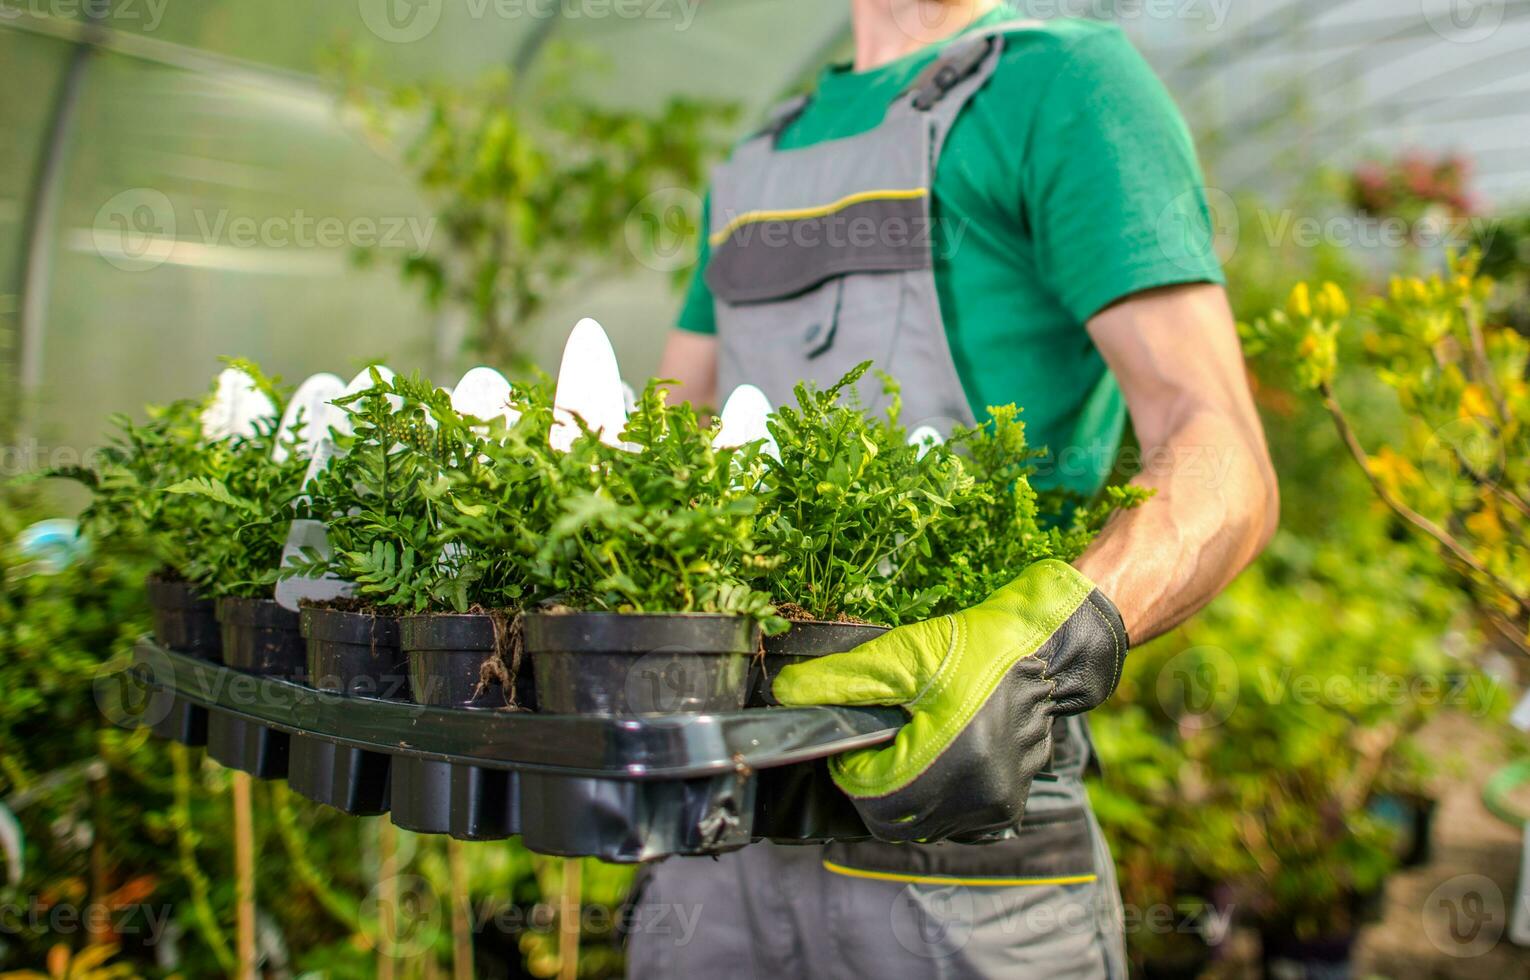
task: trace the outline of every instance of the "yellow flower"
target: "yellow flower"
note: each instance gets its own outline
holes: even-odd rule
[[[1494,408],[1483,386],[1475,383],[1466,385],[1462,392],[1459,411],[1462,419],[1491,419],[1494,415]]]
[[[1330,281],[1323,284],[1321,298],[1322,306],[1327,310],[1327,315],[1336,318],[1342,318],[1348,316],[1351,308],[1347,297],[1341,288],[1336,284]]]
[[[1288,300],[1287,311],[1293,318],[1306,319],[1311,318],[1313,314],[1310,287],[1306,282],[1299,282],[1293,289]]]
[[[1505,535],[1503,524],[1495,504],[1489,500],[1485,500],[1481,509],[1467,517],[1464,522],[1467,529],[1480,542],[1490,547],[1496,546],[1504,541]]]
[[[1367,467],[1372,475],[1378,480],[1391,492],[1397,493],[1404,488],[1418,483],[1420,479],[1419,473],[1412,463],[1388,446],[1383,446],[1368,460]]]

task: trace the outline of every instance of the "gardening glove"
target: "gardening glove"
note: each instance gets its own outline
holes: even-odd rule
[[[1020,823],[1033,778],[1049,764],[1053,718],[1087,711],[1102,703],[1116,688],[1129,644],[1120,613],[1084,575],[1062,561],[1047,560],[1034,564],[979,605],[956,614],[895,629],[848,652],[783,668],[772,685],[775,698],[785,705],[901,705],[911,717],[889,745],[846,753],[830,760],[832,779],[852,800],[871,833],[883,841],[977,840]]]

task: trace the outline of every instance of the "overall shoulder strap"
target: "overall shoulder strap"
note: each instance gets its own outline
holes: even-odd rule
[[[809,95],[798,95],[775,105],[768,113],[764,123],[735,148],[734,155],[757,148],[761,148],[768,151],[774,148],[782,132],[806,111],[811,100]]]
[[[957,87],[980,73],[984,75],[991,71],[1002,48],[1004,35],[1041,28],[1043,22],[1033,19],[1017,19],[996,24],[952,45],[914,78],[904,93],[913,109],[922,112],[929,112]],[[972,88],[980,87],[980,82]]]

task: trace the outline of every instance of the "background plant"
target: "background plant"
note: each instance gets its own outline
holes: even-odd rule
[[[664,204],[665,225],[633,219],[645,198],[657,190],[700,186],[707,161],[725,147],[724,129],[735,113],[730,106],[688,99],[670,99],[653,113],[599,107],[576,95],[580,84],[603,70],[600,62],[568,45],[553,44],[545,51],[534,79],[495,71],[469,87],[428,83],[394,87],[379,94],[371,87],[363,53],[350,53],[341,60],[350,105],[360,109],[371,133],[401,154],[436,211],[437,223],[429,248],[401,259],[402,274],[420,283],[429,302],[467,310],[472,319],[466,347],[496,365],[524,369],[524,332],[549,301],[577,278],[634,264],[637,257],[626,236],[636,235],[645,246],[683,247],[666,237],[694,238],[699,218],[674,201]]]
[[[1349,178],[1349,199],[1358,212],[1377,217],[1399,217],[1414,225],[1433,209],[1440,209],[1450,216],[1471,215],[1477,210],[1469,189],[1473,161],[1465,157],[1452,154],[1432,155],[1418,151],[1409,151],[1393,159],[1373,159],[1359,165]]]
[[[1442,558],[1468,584],[1486,619],[1522,650],[1530,653],[1530,551],[1525,544],[1530,516],[1530,387],[1526,381],[1530,340],[1486,318],[1493,282],[1477,275],[1478,257],[1451,258],[1447,275],[1394,279],[1387,293],[1355,316],[1343,291],[1330,283],[1318,290],[1299,283],[1285,307],[1245,328],[1251,352],[1277,358],[1300,387],[1317,394],[1350,455],[1364,472],[1377,496],[1401,519],[1436,545]],[[1375,451],[1365,447],[1372,434],[1360,432],[1341,401],[1334,382],[1344,368],[1361,371],[1393,392],[1399,412],[1394,428]],[[1363,330],[1353,362],[1341,358],[1340,333],[1346,328]]]

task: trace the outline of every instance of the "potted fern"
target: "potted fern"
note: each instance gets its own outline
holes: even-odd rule
[[[424,704],[455,707],[527,707],[532,700],[529,672],[515,678],[510,653],[525,587],[524,516],[541,491],[518,476],[531,470],[519,464],[529,426],[462,416],[452,407],[449,394],[418,378],[385,378],[375,373],[373,387],[335,401],[349,416],[349,434],[337,438],[335,459],[315,479],[308,492],[312,515],[326,524],[328,551],[308,550],[284,570],[284,575],[333,576],[353,585],[347,598],[305,605],[303,615],[311,636],[347,634],[374,647],[383,636],[408,684],[390,683],[390,690]],[[531,395],[515,396],[529,419]],[[369,678],[378,683],[398,680],[392,676]]]
[[[206,438],[179,479],[161,491],[176,503],[165,505],[173,524],[162,533],[180,554],[179,568],[186,578],[215,600],[225,664],[255,674],[300,681],[305,675],[305,658],[296,616],[278,605],[272,595],[287,529],[296,510],[307,461],[292,451],[297,433],[282,430],[277,412],[288,393],[249,362],[234,362],[263,394],[270,413],[256,416],[230,436]]]
[[[156,566],[146,581],[155,637],[163,647],[215,661],[221,659],[221,641],[212,598],[190,574],[195,562],[184,538],[176,532],[196,503],[168,493],[163,490],[197,470],[203,441],[199,420],[200,401],[187,398],[162,406],[149,406],[145,423],[136,423],[125,414],[111,417],[117,432],[111,444],[99,454],[93,467],[52,470],[48,475],[75,480],[88,488],[92,498],[80,517],[82,533],[97,541],[132,542],[147,549]]]
[[[1031,485],[1032,462],[1040,453],[1027,447],[1019,410],[1012,405],[989,409],[989,419],[973,427],[958,427],[946,441],[912,442],[900,423],[896,383],[884,378],[891,405],[884,416],[869,416],[843,394],[871,367],[866,361],[826,390],[799,384],[794,407],[779,407],[768,424],[780,457],[767,459],[761,537],[777,560],[764,568],[761,583],[791,621],[789,632],[765,639],[762,659],[751,684],[752,704],[774,704],[770,686],[781,667],[812,657],[849,650],[895,626],[959,610],[981,601],[1031,563],[1046,558],[1075,559],[1112,514],[1143,499],[1136,488],[1110,487],[1098,503],[1089,504],[1062,491],[1037,492]]]
[[[545,471],[537,481],[543,494],[531,521],[542,540],[533,557],[531,581],[557,602],[526,617],[525,638],[543,711],[604,714],[733,710],[743,707],[750,656],[757,648],[760,631],[777,632],[785,626],[766,595],[752,582],[769,561],[754,528],[760,502],[755,490],[764,466],[759,442],[740,448],[715,447],[716,425],[704,425],[690,404],[670,405],[663,382],[651,382],[641,395],[621,436],[623,446],[609,446],[585,428],[567,453],[529,452],[525,464]]]

